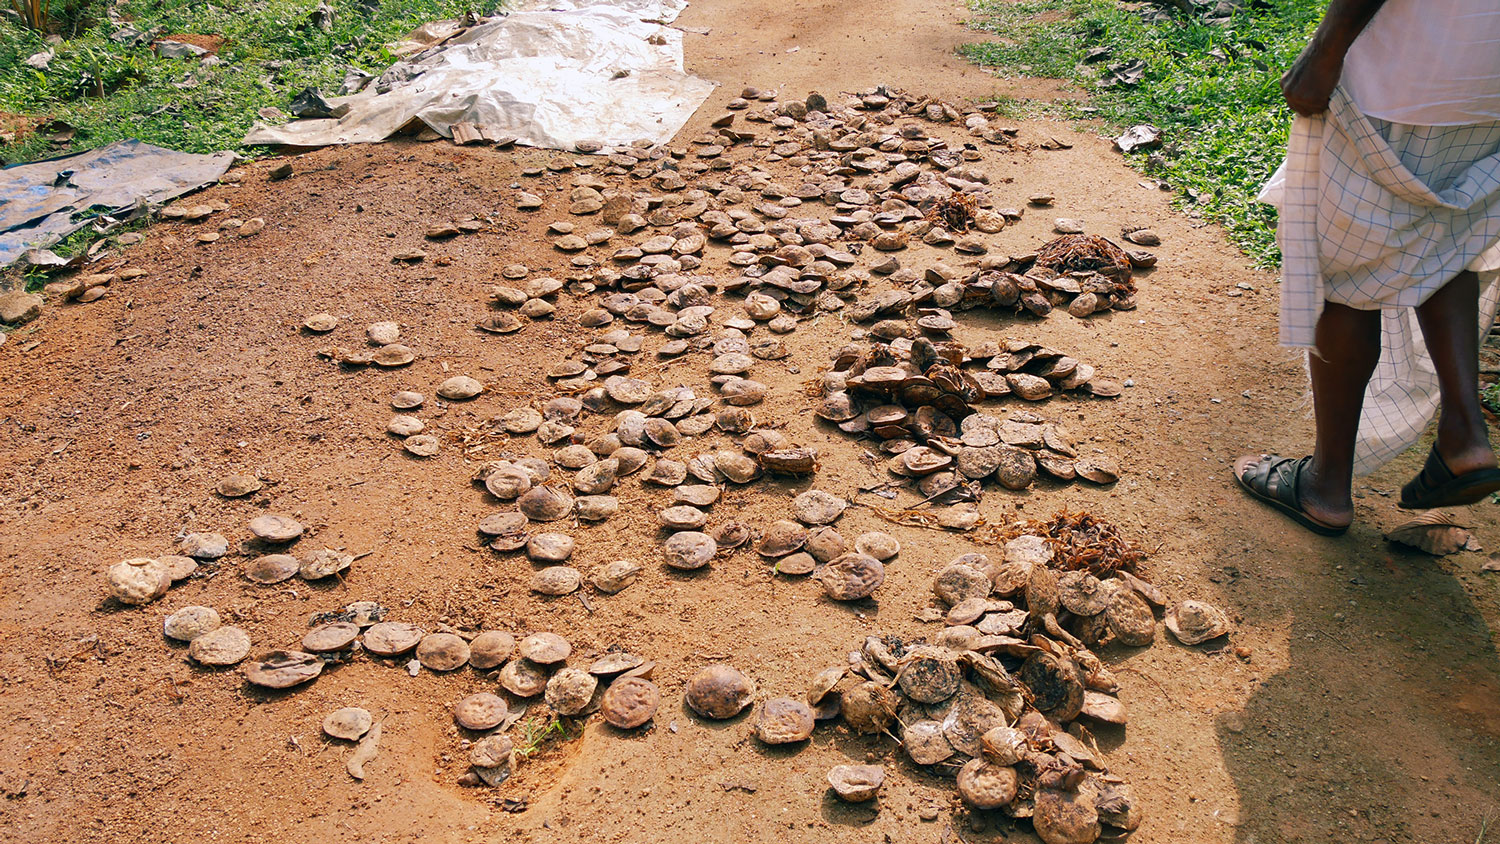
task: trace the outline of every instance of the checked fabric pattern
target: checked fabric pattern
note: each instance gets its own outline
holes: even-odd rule
[[[1466,268],[1479,272],[1481,285],[1479,336],[1489,331],[1500,302],[1500,122],[1457,126],[1415,126],[1391,123],[1364,116],[1341,87],[1334,92],[1328,113],[1310,118],[1298,116],[1293,123],[1285,162],[1264,188],[1259,199],[1279,207],[1278,241],[1283,253],[1280,337],[1282,345],[1315,351],[1315,328],[1326,300],[1363,310],[1383,310],[1381,358],[1365,395],[1354,469],[1362,475],[1373,471],[1415,443],[1439,407],[1438,382],[1412,309]]]

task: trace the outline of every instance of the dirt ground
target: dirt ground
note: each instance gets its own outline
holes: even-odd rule
[[[516,188],[569,183],[519,174],[549,154],[406,142],[315,151],[293,159],[296,176],[269,183],[270,160],[238,168],[238,181],[202,193],[231,207],[202,225],[161,223],[111,267],[147,270],[94,304],[52,307],[0,348],[0,420],[9,446],[0,458],[0,841],[846,841],[1034,841],[1009,821],[965,812],[947,781],[898,760],[892,742],[824,726],[807,746],[772,750],[752,739],[750,718],[707,723],[682,707],[682,684],[706,662],[729,660],[770,695],[800,693],[810,676],[877,632],[924,635],[932,572],[974,546],[961,534],[889,525],[866,507],[851,507],[839,531],[890,530],[905,546],[873,601],[836,605],[742,552],[688,577],[658,565],[654,514],[668,494],[628,482],[619,517],[572,529],[585,573],[620,556],[643,561],[641,580],[620,594],[545,599],[528,592],[529,563],[479,548],[473,526],[496,506],[468,477],[489,452],[464,456],[450,438],[553,392],[541,373],[591,336],[573,322],[589,302],[563,293],[557,316],[502,338],[472,330],[503,265],[524,262],[538,275],[567,269],[543,236],[559,205],[528,216],[514,210]],[[1300,360],[1275,346],[1276,281],[1122,165],[1105,140],[1061,124],[1019,123],[1023,143],[1065,138],[1071,149],[981,150],[1001,206],[1047,191],[1059,198],[986,242],[1013,255],[1049,240],[1054,216],[1076,217],[1106,236],[1139,219],[1161,233],[1160,266],[1140,278],[1139,309],[1080,321],[1060,312],[1040,321],[962,313],[960,341],[1021,337],[1060,348],[1133,385],[1112,402],[1056,398],[1041,408],[1125,467],[1113,487],[1043,484],[1024,493],[989,492],[980,510],[993,523],[1081,507],[1127,527],[1152,553],[1143,570],[1172,595],[1215,601],[1237,621],[1229,646],[1183,648],[1162,633],[1150,649],[1109,651],[1131,725],[1099,736],[1110,768],[1130,780],[1148,813],[1131,842],[1475,842],[1500,807],[1500,575],[1480,573],[1484,552],[1434,559],[1387,544],[1381,532],[1402,521],[1392,494],[1420,463],[1414,453],[1359,485],[1356,527],[1343,539],[1317,539],[1243,497],[1227,473],[1228,461],[1245,450],[1304,450],[1310,441]],[[163,614],[203,603],[250,632],[257,650],[296,646],[312,614],[377,599],[403,622],[564,634],[583,655],[621,647],[655,660],[664,703],[651,729],[627,735],[594,720],[494,790],[457,785],[467,765],[448,706],[491,682],[471,670],[411,677],[396,662],[357,660],[288,695],[252,692],[235,671],[202,671],[160,633]],[[884,83],[960,101],[1050,92],[1048,83],[997,81],[954,57],[963,12],[939,0],[893,0],[877,10],[850,3],[697,0],[682,17],[690,70],[722,84],[682,137],[698,135],[743,85],[833,95]],[[300,545],[366,553],[341,583],[256,586],[240,576],[239,554],[142,609],[108,600],[102,573],[121,558],[169,553],[180,532],[220,531],[238,546],[253,515],[288,512],[310,528]],[[813,485],[848,497],[888,476],[850,440],[813,421],[802,389],[854,327],[826,313],[784,338],[793,356],[755,368],[774,393],[755,413],[825,455],[817,479],[730,488],[711,516],[762,524],[785,517],[790,496]],[[417,415],[451,442],[434,460],[408,458],[384,431],[393,390],[431,390],[455,372],[477,376],[489,390],[472,403],[430,403]],[[420,359],[400,370],[343,370],[314,355],[377,320],[395,320]],[[381,718],[385,739],[362,784],[343,771],[349,748],[321,737],[322,715],[352,704]],[[887,784],[875,808],[838,804],[823,779],[831,765],[891,759]],[[652,331],[632,375],[708,391],[702,354],[664,363],[651,354],[663,335]],[[268,220],[257,238],[195,242],[224,215]],[[483,232],[434,245],[421,237],[427,226],[473,215],[493,220]],[[249,499],[225,500],[212,491],[228,472],[259,472],[267,487]],[[1484,545],[1500,545],[1493,505],[1462,513]],[[303,317],[324,310],[345,324],[327,339],[298,330]],[[917,248],[900,256],[906,266],[960,257]],[[426,262],[397,266],[391,254],[424,247]],[[490,444],[545,457],[534,441]]]

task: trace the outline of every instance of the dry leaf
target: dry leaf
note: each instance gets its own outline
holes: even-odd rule
[[[1436,511],[1422,514],[1386,533],[1387,540],[1418,549],[1430,554],[1441,556],[1451,554],[1461,550],[1472,550],[1479,545],[1469,531],[1454,521],[1450,515]]]

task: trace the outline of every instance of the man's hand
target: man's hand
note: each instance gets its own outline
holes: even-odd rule
[[[1342,71],[1344,51],[1323,46],[1316,37],[1302,52],[1292,66],[1281,77],[1281,87],[1286,102],[1297,114],[1310,117],[1323,113],[1328,109],[1331,93],[1338,84]]]
[[[1330,0],[1328,11],[1310,42],[1280,81],[1286,103],[1298,114],[1311,117],[1327,111],[1331,94],[1340,81],[1345,55],[1352,43],[1387,0]]]

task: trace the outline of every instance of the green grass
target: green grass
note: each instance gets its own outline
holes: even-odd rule
[[[206,66],[198,59],[160,59],[149,44],[127,47],[108,38],[119,26],[102,19],[102,11],[75,15],[74,35],[65,21],[57,26],[67,35],[46,71],[25,65],[25,58],[49,48],[41,33],[24,28],[13,18],[0,18],[0,111],[39,119],[64,121],[79,130],[71,144],[59,148],[35,133],[0,148],[0,165],[101,146],[123,138],[136,138],[171,148],[199,152],[235,149],[263,106],[285,107],[303,87],[318,86],[331,96],[351,65],[377,75],[395,60],[385,45],[427,21],[493,11],[497,0],[385,0],[367,17],[355,2],[337,3],[335,25],[327,34],[305,23],[317,0],[234,0],[221,4],[180,0],[126,0],[117,11],[139,31],[159,27],[163,35],[183,33],[223,36],[217,65]]]
[[[1291,116],[1280,94],[1279,77],[1310,36],[1326,6],[1326,0],[1276,0],[1273,8],[1255,9],[1249,3],[1225,26],[1210,25],[1175,11],[1166,22],[1148,22],[1141,14],[1112,0],[973,0],[971,26],[997,34],[999,40],[965,46],[966,57],[1003,75],[1057,78],[1069,81],[1087,93],[1086,101],[1044,103],[1006,102],[1006,114],[1044,111],[1073,118],[1102,120],[1111,136],[1128,126],[1150,122],[1163,130],[1163,148],[1126,155],[1133,166],[1172,185],[1185,212],[1222,224],[1232,241],[1264,267],[1280,261],[1274,242],[1275,209],[1254,202],[1255,195],[1283,157]],[[1098,83],[1110,66],[1136,60],[1145,61],[1145,75],[1138,85],[1105,87]],[[1099,47],[1111,48],[1108,58],[1086,63],[1087,51]]]

